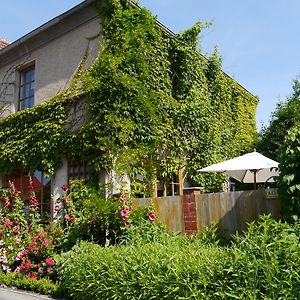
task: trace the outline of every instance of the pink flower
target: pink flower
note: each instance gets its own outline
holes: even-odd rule
[[[31,197],[30,202],[31,205],[34,206],[39,206],[39,200],[35,197]]]
[[[63,184],[61,187],[62,190],[66,192],[68,189],[68,185],[67,184]]]
[[[18,235],[20,231],[19,230],[18,228],[14,228],[13,233],[14,235]]]
[[[130,211],[130,210],[127,206],[123,206],[121,211],[120,214],[121,219],[124,221],[128,218]]]
[[[11,220],[7,219],[5,222],[4,226],[7,228],[9,228],[13,226],[13,222]]]
[[[55,264],[55,260],[52,258],[46,258],[45,263],[46,266],[53,266]]]
[[[47,273],[51,273],[53,271],[52,268],[47,268]]]
[[[70,202],[68,198],[65,198],[64,201],[64,203],[66,206],[69,205]]]
[[[54,207],[54,211],[57,212],[59,212],[62,208],[62,204],[60,203],[56,203]]]
[[[155,220],[156,219],[156,215],[154,211],[152,211],[148,213],[148,218],[151,222]]]
[[[27,277],[30,279],[36,280],[37,278],[38,280],[38,275],[34,273],[28,273]]]
[[[48,247],[51,243],[52,242],[48,239],[45,239],[42,244],[43,247]]]
[[[67,214],[66,215],[65,213],[64,218],[69,221],[74,221],[75,219],[75,217],[71,215]]]
[[[30,244],[28,247],[29,250],[35,250],[36,249],[36,245],[34,244]]]
[[[11,206],[11,202],[9,197],[7,196],[3,196],[2,199],[4,203],[5,208],[7,208]]]
[[[123,201],[127,201],[128,199],[128,195],[124,194],[121,194],[120,196],[120,200]]]

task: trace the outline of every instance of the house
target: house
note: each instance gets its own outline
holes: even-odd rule
[[[42,211],[49,212],[53,218],[54,202],[48,202],[52,193],[54,201],[63,193],[60,187],[71,180],[77,178],[89,180],[91,173],[89,169],[89,163],[92,158],[94,162],[96,157],[67,158],[68,154],[75,148],[81,146],[82,139],[69,140],[69,148],[65,147],[63,153],[59,147],[60,143],[67,143],[63,138],[64,134],[68,134],[68,138],[73,138],[72,133],[77,133],[87,122],[94,121],[95,115],[87,115],[88,110],[85,93],[80,82],[75,81],[79,75],[96,61],[99,54],[99,47],[103,42],[103,27],[108,20],[100,12],[105,10],[108,6],[105,0],[86,0],[68,11],[44,24],[11,44],[4,40],[0,40],[0,99],[1,109],[0,134],[0,169],[2,187],[7,185],[8,180],[13,180],[25,195],[30,177],[35,182],[41,203]],[[229,96],[232,101],[231,108],[240,111],[245,110],[247,117],[237,114],[233,119],[243,125],[236,126],[234,132],[243,132],[249,129],[255,132],[255,119],[254,115],[257,101],[250,93],[222,73],[225,79],[232,89]],[[162,178],[161,184],[155,184],[154,191],[156,195],[181,194],[185,175],[182,170],[171,179]],[[103,183],[113,183],[112,194],[120,192],[124,180],[127,189],[130,182],[129,177],[121,179],[112,169],[103,167],[100,171],[97,167],[97,180]],[[174,75],[171,79],[166,79],[166,88],[175,95],[182,84],[179,79],[172,82]],[[161,24],[157,22],[164,33],[170,36],[173,34]],[[46,129],[45,125],[52,119],[58,119]],[[140,174],[135,174],[139,181],[143,181],[145,177]],[[133,8],[138,9],[134,2],[128,1]],[[235,95],[239,99],[244,99],[241,103],[234,100]],[[142,166],[148,160],[141,156]],[[202,57],[200,62],[206,65],[206,59]],[[167,153],[164,147],[158,154]],[[67,103],[62,109],[59,103]],[[13,137],[11,132],[20,131]],[[44,108],[44,112],[41,118],[40,113]],[[160,89],[156,94],[163,93]],[[245,143],[250,143],[251,137]],[[207,80],[214,80],[213,76]],[[52,176],[45,175],[52,172]],[[162,49],[167,49],[163,44]],[[64,110],[67,105],[68,111]],[[167,62],[165,68],[169,67]],[[249,112],[246,105],[250,107]],[[35,136],[31,137],[33,131]],[[65,92],[72,90],[72,93]],[[56,99],[57,94],[60,98]]]

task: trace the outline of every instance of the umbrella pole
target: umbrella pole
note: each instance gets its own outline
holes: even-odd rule
[[[256,190],[256,183],[257,177],[256,179],[257,171],[258,170],[254,170],[254,190]]]

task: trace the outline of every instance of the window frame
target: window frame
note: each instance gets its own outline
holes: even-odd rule
[[[18,111],[33,107],[35,104],[35,93],[36,89],[35,84],[36,83],[35,76],[36,71],[35,64],[33,63],[21,69],[19,69],[19,82],[18,101]],[[29,91],[31,87],[34,83],[33,94],[29,94],[29,96],[24,97],[24,91],[27,86],[29,86]],[[32,71],[34,72],[32,81],[31,77],[29,81],[25,81],[25,75],[27,72],[31,72]],[[22,107],[21,105],[27,101],[25,100],[29,100],[33,98],[33,102],[32,106],[30,106]]]

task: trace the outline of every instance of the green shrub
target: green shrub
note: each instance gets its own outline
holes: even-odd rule
[[[234,238],[233,244],[231,250],[231,262],[226,275],[227,280],[226,284],[234,290],[234,295],[243,299],[298,299],[300,294],[300,268],[299,257],[300,253],[299,240],[299,224],[291,225],[284,223],[274,221],[270,216],[264,216],[259,223],[254,223],[250,225],[247,232],[243,235],[239,235]]]
[[[146,242],[128,243],[124,245],[103,248],[97,245],[85,242],[78,245],[65,255],[60,273],[62,282],[62,290],[69,296],[76,300],[92,298],[101,299],[208,299],[298,299],[300,292],[299,236],[300,224],[291,225],[275,221],[269,216],[265,216],[260,222],[250,224],[246,233],[234,237],[230,246],[220,247],[217,240],[202,239],[198,236],[192,237],[160,235],[159,241],[149,240],[146,235]]]
[[[103,248],[86,242],[79,245],[66,255],[61,271],[62,287],[67,294],[75,299],[86,299],[92,297],[96,299],[208,299],[208,295],[213,295],[216,291],[212,288],[220,273],[227,256],[226,251],[217,246],[203,246],[199,239],[188,239],[184,237],[175,237],[163,243],[154,242],[123,246],[117,246],[109,248]]]
[[[53,295],[57,295],[59,292],[59,286],[58,284],[54,284],[51,280],[47,279],[30,279],[23,276],[20,276],[15,273],[11,273],[3,274],[5,273],[0,273],[0,283],[5,285],[6,286],[11,286],[26,290],[28,290],[44,294]]]

